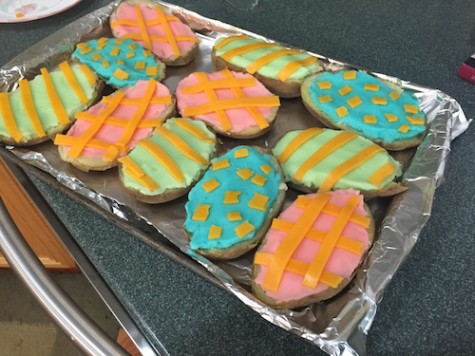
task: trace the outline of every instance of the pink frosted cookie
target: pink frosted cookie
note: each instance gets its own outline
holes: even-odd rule
[[[131,39],[136,41],[146,48],[151,51],[167,65],[176,66],[186,65],[197,55],[198,51],[199,40],[189,26],[183,23],[176,17],[167,12],[160,6],[152,1],[146,0],[126,0],[117,7],[112,14],[110,22],[112,33],[114,37]]]
[[[213,128],[217,133],[235,138],[250,138],[259,136],[265,133],[275,119],[280,105],[279,97],[268,91],[259,81],[249,74],[233,72],[227,69],[214,73],[194,72],[179,82],[176,92],[178,108],[182,116],[200,120]]]
[[[299,196],[278,218],[273,220],[272,225],[254,258],[253,279],[252,287],[255,295],[270,306],[277,308],[295,308],[328,299],[336,295],[350,282],[373,240],[374,234],[374,223],[372,217],[364,203],[362,195],[357,191],[349,189],[332,192]]]
[[[93,106],[87,111],[76,114],[77,120],[65,135],[56,135],[55,142],[58,147],[61,158],[78,168],[85,171],[94,170],[102,171],[117,165],[117,159],[130,151],[138,141],[149,136],[154,128],[158,126],[174,112],[174,100],[166,86],[152,79],[148,81],[139,81],[131,88],[119,90],[109,96],[103,97],[99,103]]]

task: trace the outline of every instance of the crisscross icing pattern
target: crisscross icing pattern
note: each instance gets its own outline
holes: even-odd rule
[[[172,100],[170,96],[155,97],[155,92],[157,84],[156,80],[149,80],[145,92],[141,98],[128,98],[125,91],[118,91],[110,97],[105,97],[102,101],[104,106],[97,116],[87,112],[80,112],[75,116],[79,120],[90,122],[90,124],[81,136],[61,135],[56,135],[55,144],[60,145],[70,146],[69,155],[73,158],[78,158],[86,147],[97,149],[104,151],[102,159],[108,162],[112,162],[121,154],[126,153],[129,149],[129,144],[137,129],[142,128],[154,128],[160,125],[160,120],[156,119],[145,119],[144,116],[150,104],[171,104]],[[111,125],[123,129],[120,137],[114,138],[114,142],[110,142],[96,137],[104,125]],[[131,117],[125,118],[114,116],[114,114],[121,105],[135,106],[136,110]]]
[[[302,284],[308,288],[315,289],[320,282],[334,288],[340,284],[344,277],[324,270],[335,248],[343,250],[361,256],[364,248],[364,244],[352,238],[343,235],[343,231],[349,222],[355,220],[364,225],[367,230],[371,221],[367,217],[356,214],[355,210],[361,202],[360,196],[354,195],[348,198],[342,207],[330,204],[332,193],[316,194],[313,198],[303,197],[297,205],[303,208],[303,212],[295,222],[274,218],[271,229],[286,233],[285,237],[278,247],[275,253],[257,252],[254,260],[254,264],[267,266],[268,269],[263,281],[263,288],[276,293],[279,288],[284,272],[288,271],[303,277]],[[305,239],[317,241],[321,244],[311,262],[302,261],[294,258],[294,254]],[[337,215],[332,225],[325,231],[313,227],[318,218],[323,214]]]
[[[272,108],[280,105],[279,97],[274,95],[255,97],[249,97],[242,88],[253,87],[260,84],[254,77],[236,77],[230,70],[226,69],[219,72],[223,79],[213,80],[208,78],[205,72],[198,72],[193,74],[198,78],[198,84],[190,86],[185,86],[181,88],[182,94],[188,94],[205,93],[209,101],[204,104],[193,106],[186,106],[183,111],[183,116],[192,117],[205,114],[216,113],[220,124],[224,131],[229,131],[234,127],[226,111],[232,109],[245,109],[251,116],[259,128],[262,129],[268,128],[269,124],[263,115],[258,109],[258,107],[268,107]],[[221,89],[229,89],[232,93],[233,97],[220,99],[216,92]]]
[[[129,31],[119,37],[135,40],[143,44],[144,47],[154,52],[154,42],[165,43],[169,45],[174,56],[180,56],[184,51],[180,47],[179,43],[184,42],[199,43],[198,39],[190,30],[188,35],[175,35],[173,23],[177,23],[183,25],[179,19],[175,16],[165,13],[160,6],[156,6],[153,10],[145,6],[133,6],[133,10],[128,14],[133,15],[134,19],[119,18],[111,22],[112,29],[117,29],[118,26],[131,29],[139,29],[138,34],[134,31]],[[155,19],[147,19],[146,12],[153,12],[157,15]],[[120,6],[128,7],[129,5],[125,4]],[[163,33],[163,35],[157,35],[157,33]]]

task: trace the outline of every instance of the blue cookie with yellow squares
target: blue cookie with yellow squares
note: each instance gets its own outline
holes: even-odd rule
[[[207,257],[217,259],[230,259],[240,256],[255,247],[263,237],[274,217],[279,213],[284,200],[286,187],[279,164],[275,158],[259,149],[248,146],[238,146],[223,155],[212,160],[210,168],[188,194],[188,201],[185,205],[187,215],[184,227],[190,239],[190,248],[195,251]]]
[[[108,38],[103,37],[99,39],[77,44],[76,49],[71,56],[88,66],[106,81],[106,83],[117,88],[132,86],[138,81],[153,79],[160,81],[165,78],[165,65],[154,56],[152,52],[144,48],[138,43],[132,40]]]
[[[324,124],[329,127],[354,131],[389,150],[400,150],[419,145],[425,135],[427,128],[427,120],[425,115],[419,108],[419,102],[412,92],[406,91],[394,84],[379,79],[363,71],[347,70],[336,72],[324,72],[311,76],[305,80],[301,88],[302,100],[309,111]]]

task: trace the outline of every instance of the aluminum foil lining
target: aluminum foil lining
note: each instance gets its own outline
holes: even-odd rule
[[[26,148],[5,147],[20,159],[50,174],[60,183],[128,222],[132,228],[147,232],[153,226],[160,234],[150,234],[150,242],[165,237],[217,277],[228,290],[267,320],[314,343],[331,355],[356,355],[364,351],[365,337],[374,318],[383,291],[413,247],[422,228],[429,218],[435,190],[443,175],[451,141],[466,130],[469,124],[458,102],[442,92],[382,74],[372,73],[382,78],[400,84],[403,88],[415,91],[420,103],[420,108],[426,113],[430,126],[427,136],[418,148],[396,153],[395,157],[404,165],[404,178],[410,187],[407,191],[393,198],[375,199],[369,203],[379,229],[375,242],[354,280],[342,293],[328,301],[295,310],[275,310],[262,303],[250,293],[252,253],[230,262],[213,262],[192,252],[183,230],[185,197],[162,205],[148,205],[137,201],[121,189],[116,168],[105,172],[83,173],[60,159],[56,147],[50,142]],[[19,79],[34,77],[42,66],[51,68],[69,56],[77,42],[111,35],[107,19],[117,3],[113,3],[83,17],[43,40],[5,65],[0,71],[0,92],[16,89]],[[201,40],[199,57],[183,68],[167,68],[167,77],[164,83],[173,91],[181,78],[194,71],[214,71],[209,54],[216,38],[226,34],[245,33],[252,36],[263,37],[203,16],[174,5],[162,3],[198,32]],[[242,141],[221,138],[219,148],[221,153],[238,144],[246,144],[272,147],[285,132],[319,125],[298,99],[283,99],[277,119],[269,133],[260,138]],[[352,66],[312,53],[322,60],[327,71]],[[296,197],[297,193],[289,188],[286,201],[287,205]]]

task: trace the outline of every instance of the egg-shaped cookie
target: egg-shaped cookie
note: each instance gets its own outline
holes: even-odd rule
[[[182,116],[200,120],[204,122],[219,134],[235,138],[245,139],[259,136],[267,132],[275,119],[280,105],[279,97],[271,93],[255,78],[248,74],[233,72],[226,69],[221,71],[212,73],[196,72],[191,74],[179,82],[176,92],[178,108]]]
[[[102,171],[117,165],[117,159],[126,154],[136,145],[138,141],[149,136],[154,129],[174,112],[174,100],[166,86],[152,79],[147,81],[139,81],[133,87],[119,90],[108,96],[102,98],[102,100],[87,111],[76,114],[76,121],[65,135],[57,135],[54,142],[58,147],[60,157],[65,161],[84,171],[94,170]]]
[[[138,43],[132,40],[108,38],[103,37],[97,40],[92,40],[85,42],[79,43],[71,57],[87,65],[106,81],[107,84],[117,88],[121,88],[134,85],[138,81],[143,80],[154,79],[160,82],[165,76],[165,65],[154,56],[152,52],[144,48]]]
[[[119,159],[120,165],[119,169],[121,182],[125,189],[139,200],[148,203],[163,203],[177,198],[187,193],[191,187],[201,176],[208,167],[210,160],[214,157],[217,144],[215,134],[208,129],[204,123],[186,118],[172,118],[154,130],[150,136],[138,142],[134,149],[127,155]]]
[[[396,85],[379,79],[363,71],[343,70],[338,72],[325,72],[314,75],[306,79],[301,88],[303,102],[312,114],[328,127],[351,130],[390,150],[400,150],[418,145],[423,139],[427,129],[427,120],[425,115],[419,108],[419,102],[412,92],[404,90]]]
[[[374,222],[369,210],[364,203],[363,196],[356,190],[340,190],[332,192],[312,194],[300,196],[275,219],[254,257],[252,289],[256,296],[270,306],[276,308],[296,308],[331,298],[341,291],[351,281],[372,243],[374,236]]]
[[[310,128],[303,130],[297,130],[286,133],[277,143],[272,152],[277,158],[284,172],[286,180],[294,187],[305,192],[326,191],[334,189],[343,189],[352,188],[360,190],[368,197],[393,195],[406,189],[405,187],[395,182],[401,174],[400,163],[391,157],[385,149],[369,140],[353,132],[318,128]]]
[[[283,181],[278,163],[272,156],[250,146],[238,146],[223,155],[214,159],[210,168],[199,182],[193,187],[188,196],[188,201],[185,206],[187,215],[184,227],[190,239],[190,248],[205,256],[216,259],[230,259],[240,256],[255,247],[261,239],[272,220],[279,212],[285,196],[286,187]]]
[[[66,61],[59,64],[57,68],[49,71],[45,68],[41,68],[41,73],[29,81],[25,79],[20,80],[18,88],[11,92],[0,93],[0,142],[7,144],[26,146],[36,144],[52,138],[58,133],[62,132],[72,124],[76,113],[87,108],[95,102],[101,93],[104,83],[85,65],[77,63],[71,63]]]

